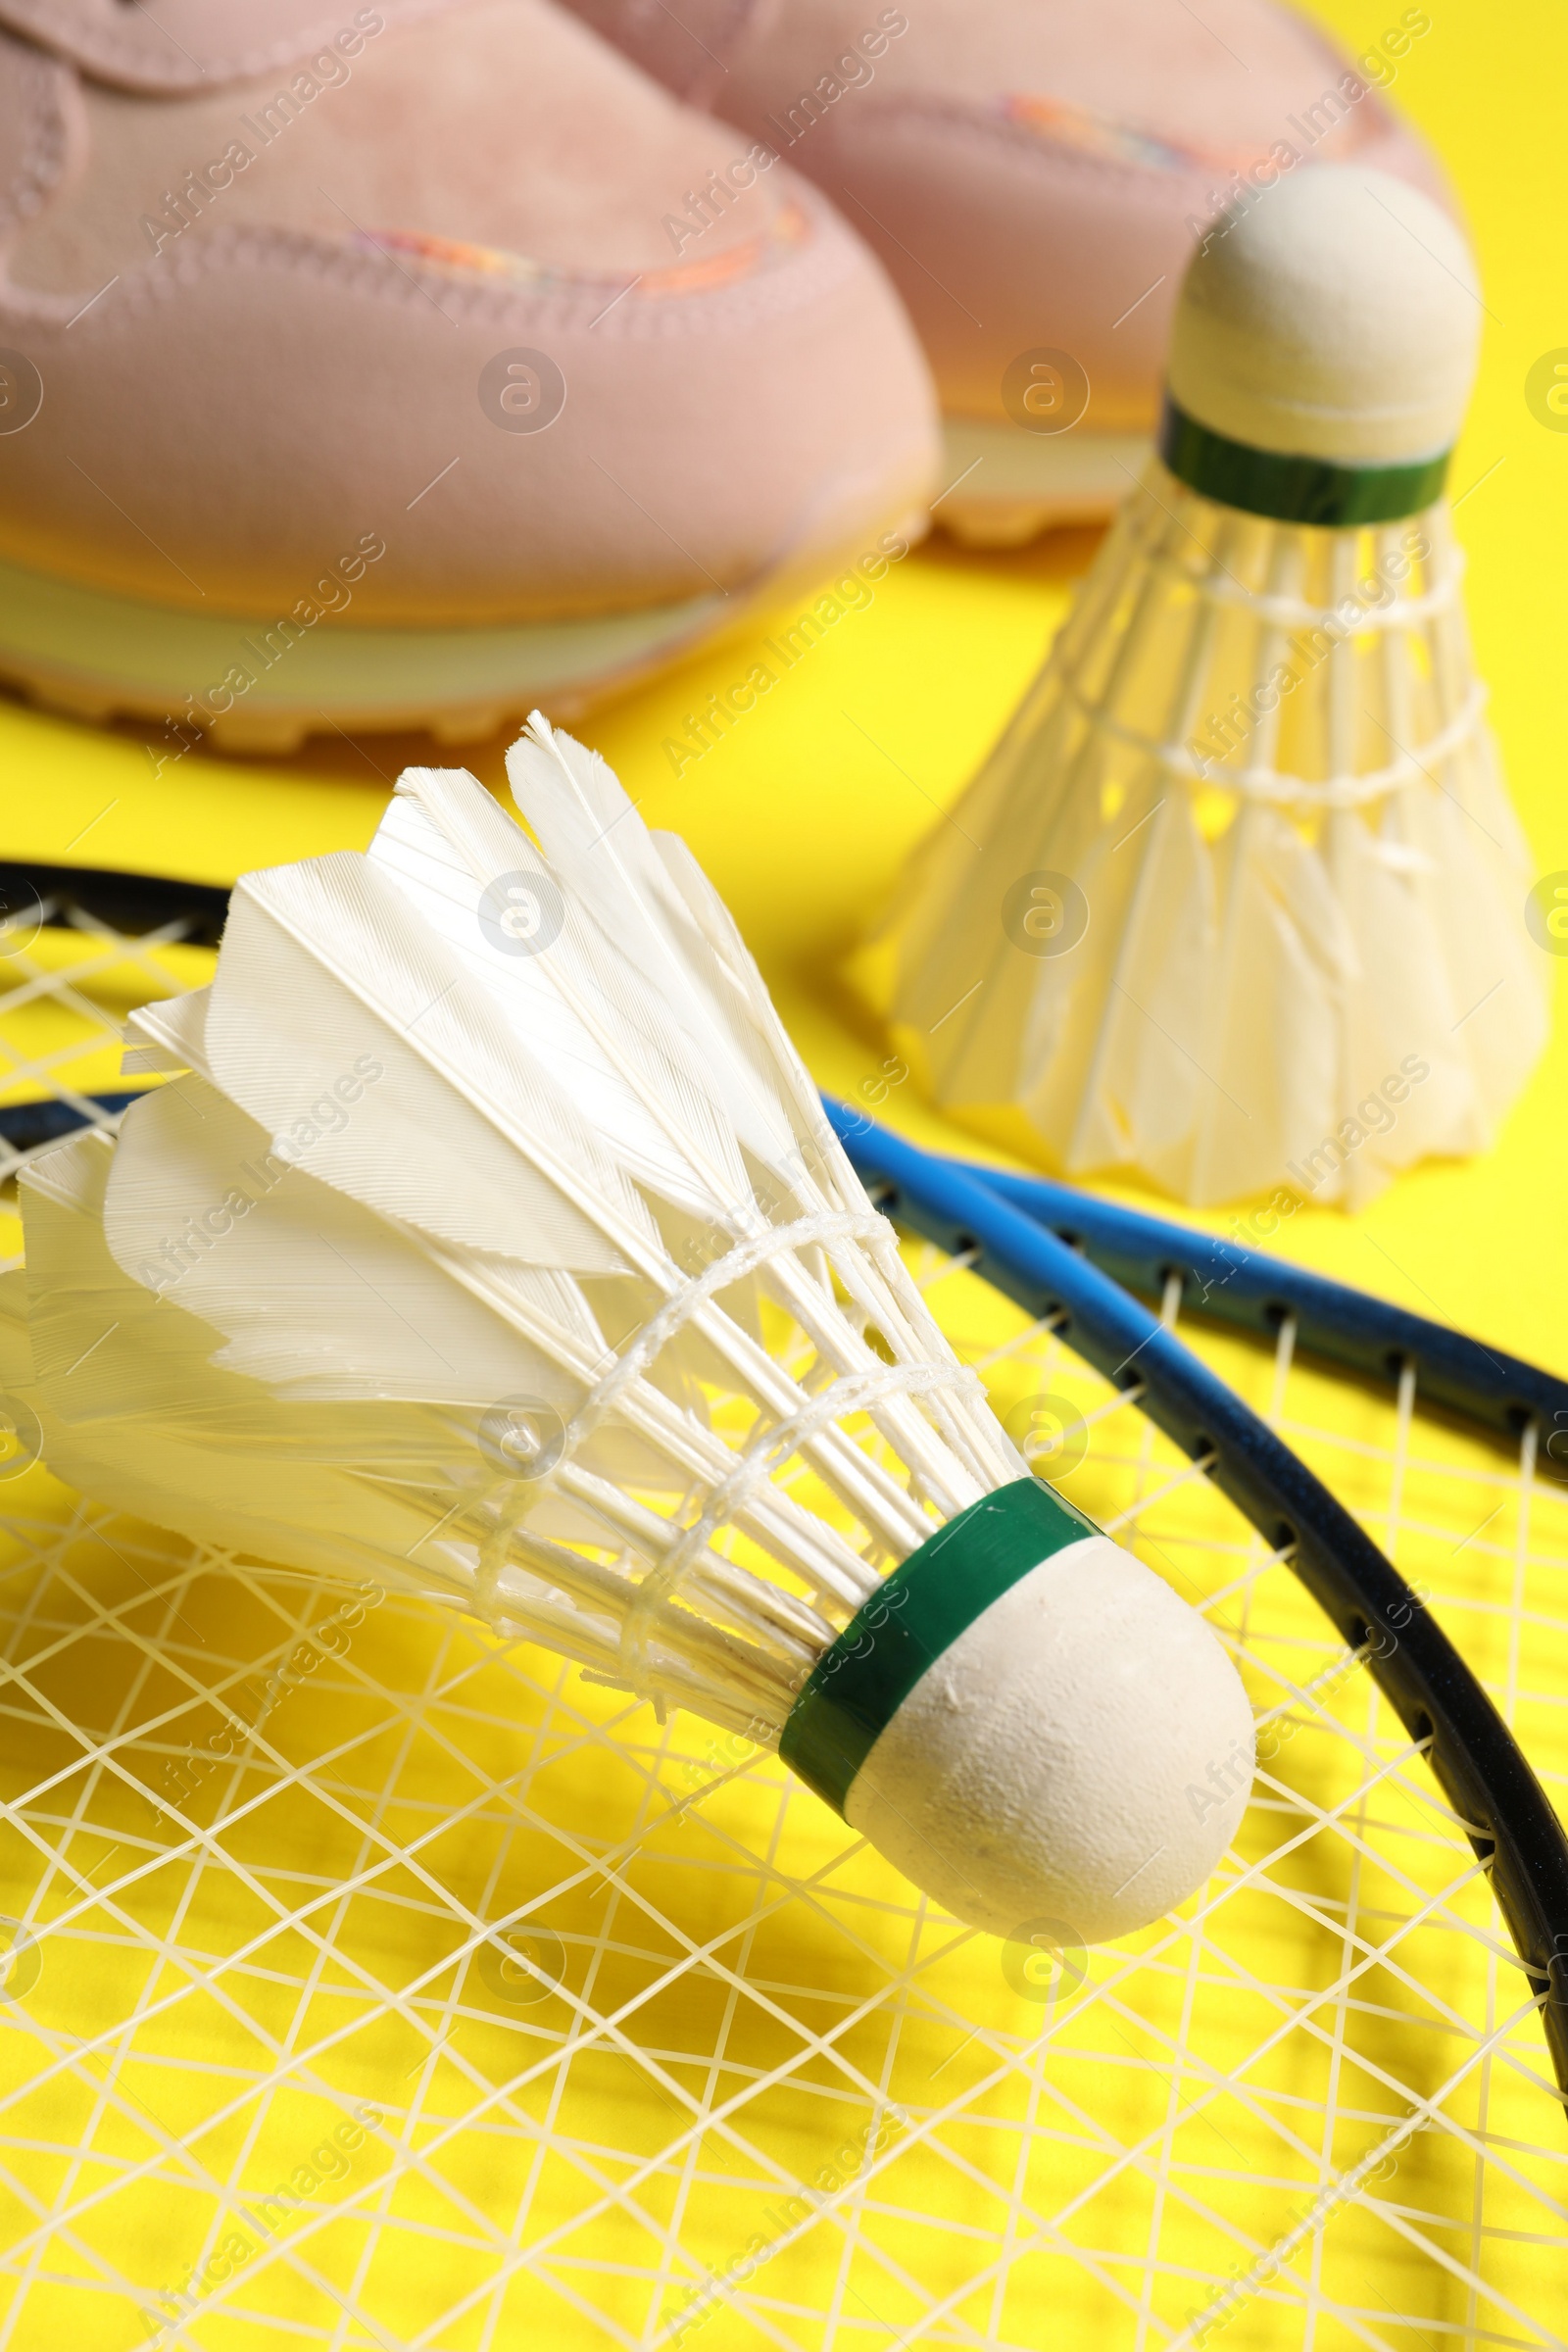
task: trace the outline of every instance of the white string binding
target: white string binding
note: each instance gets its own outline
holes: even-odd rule
[[[839,1415],[893,1394],[921,1394],[941,1385],[984,1392],[975,1375],[956,1366],[909,1366],[842,1376],[793,1419],[770,1427],[743,1455],[713,1494],[704,1514],[643,1581],[620,1633],[622,1653],[644,1671],[652,1611],[706,1546],[709,1539],[764,1478],[781,1444],[784,1454]],[[561,1461],[568,1459],[631,1383],[644,1376],[652,1362],[709,1298],[786,1251],[848,1239],[875,1246],[888,1238],[887,1221],[877,1212],[831,1211],[814,1214],[744,1239],[675,1291],[589,1393],[565,1432]],[[497,1520],[479,1545],[474,1595],[476,1610],[484,1616],[495,1599],[513,1537],[546,1481],[523,1483],[502,1477],[483,1499],[497,1498]]]
[[[840,1377],[792,1419],[770,1426],[753,1441],[665,1557],[644,1577],[621,1628],[620,1650],[631,1687],[641,1691],[641,1677],[647,1673],[646,1651],[656,1610],[672,1595],[686,1572],[722,1525],[731,1519],[780,1459],[786,1459],[819,1427],[894,1394],[917,1396],[942,1387],[984,1390],[973,1371],[956,1365],[905,1365],[880,1367],[878,1372]]]
[[[1464,551],[1455,546],[1445,547],[1442,566],[1422,594],[1362,607],[1352,624],[1347,624],[1338,605],[1319,606],[1300,598],[1250,588],[1216,570],[1197,571],[1181,557],[1161,552],[1158,545],[1158,518],[1168,519],[1168,512],[1152,494],[1129,520],[1144,564],[1152,571],[1177,580],[1206,602],[1253,613],[1271,625],[1294,632],[1336,629],[1351,636],[1408,627],[1446,613],[1458,602],[1466,564]],[[1200,552],[1211,565],[1219,561],[1200,538]],[[1376,533],[1388,525],[1367,525]]]
[[[1239,799],[1287,810],[1352,809],[1373,804],[1420,778],[1430,781],[1430,766],[1447,759],[1479,729],[1488,699],[1486,687],[1476,681],[1457,714],[1431,739],[1383,768],[1315,780],[1263,768],[1227,769],[1218,761],[1201,766],[1184,747],[1160,742],[1109,716],[1079,688],[1075,676],[1063,670],[1060,677],[1062,692],[1097,732],[1125,745],[1169,776],[1193,788],[1207,786],[1233,794]]]
[[[868,1240],[885,1229],[885,1221],[878,1213],[818,1212],[739,1243],[674,1292],[652,1318],[629,1348],[591,1391],[571,1422],[566,1439],[567,1449],[573,1451],[616,1399],[621,1390],[643,1372],[706,1300],[782,1252],[837,1239]]]

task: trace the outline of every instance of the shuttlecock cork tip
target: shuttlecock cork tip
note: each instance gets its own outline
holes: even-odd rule
[[[1456,439],[1473,381],[1482,311],[1474,263],[1461,231],[1432,201],[1393,175],[1349,166],[1322,165],[1297,171],[1221,217],[1189,268],[1177,310],[1169,366],[1170,399],[1200,426],[1249,448],[1350,467],[1401,466],[1436,458]]]
[[[819,1671],[815,1688],[787,1728],[781,1754],[906,1876],[956,1919],[1010,1941],[1045,1923],[1058,1945],[1108,1941],[1150,1924],[1195,1893],[1224,1855],[1245,1808],[1254,1763],[1253,1722],[1244,1686],[1212,1629],[1152,1571],[1036,1483],[1024,1479],[962,1515],[890,1580]]]

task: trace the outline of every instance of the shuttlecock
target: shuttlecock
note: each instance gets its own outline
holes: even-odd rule
[[[1043,671],[984,768],[915,858],[862,974],[906,1055],[952,1115],[1067,1173],[1131,1166],[1195,1204],[1282,1185],[1357,1207],[1419,1155],[1485,1148],[1545,1040],[1544,991],[1521,920],[1531,868],[1499,777],[1471,662],[1444,476],[1472,378],[1481,309],[1469,251],[1449,220],[1405,184],[1374,172],[1326,165],[1286,177],[1223,219],[1191,263],[1177,312],[1161,444],[1101,551]]]
[[[370,849],[251,875],[237,888],[212,987],[134,1016],[135,1064],[183,1071],[130,1108],[117,1144],[93,1133],[31,1165],[24,1185],[33,1409],[54,1469],[91,1494],[202,1541],[303,1570],[399,1580],[578,1662],[602,1679],[768,1743],[913,1881],[960,1919],[1004,1936],[1045,1917],[1088,1940],[1123,1934],[1187,1896],[1222,1854],[1243,1804],[1252,1723],[1239,1679],[1210,1628],[1153,1575],[1033,1477],[941,1335],[836,1141],[729,916],[678,839],[649,834],[603,761],[537,720],[509,762],[530,839],[466,773],[410,770]]]

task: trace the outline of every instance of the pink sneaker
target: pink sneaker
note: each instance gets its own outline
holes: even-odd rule
[[[1249,180],[1259,189],[1304,161],[1355,159],[1446,198],[1433,159],[1379,98],[1432,20],[1413,7],[1354,65],[1303,20],[1266,0],[926,0],[886,8],[871,0],[574,0],[577,11],[690,103],[706,104],[822,186],[879,253],[905,299],[934,367],[946,416],[949,470],[939,517],[967,536],[1000,543],[1024,539],[1045,523],[1102,516],[1122,499],[1148,449],[1174,300],[1192,244]],[[682,254],[701,249],[673,230]]]
[[[815,191],[767,158],[737,168],[734,131],[680,107],[548,0],[0,0],[0,673],[48,703],[96,716],[124,710],[243,748],[288,748],[310,727],[427,725],[452,738],[486,731],[539,698],[561,710],[735,622],[752,603],[860,556],[930,494],[938,451],[928,375],[882,270]],[[715,217],[701,241],[676,254],[662,220],[708,202]]]

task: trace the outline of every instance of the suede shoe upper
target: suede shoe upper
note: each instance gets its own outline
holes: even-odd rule
[[[1292,162],[1354,160],[1396,173],[1449,202],[1431,155],[1384,104],[1374,83],[1398,72],[1394,56],[1368,52],[1364,73],[1301,18],[1268,0],[927,0],[892,7],[861,0],[687,0],[673,13],[662,0],[570,0],[577,12],[687,101],[706,104],[821,186],[883,259],[919,330],[949,414],[1001,422],[1008,415],[1002,386],[1009,364],[1032,348],[1059,346],[1081,365],[1093,388],[1090,428],[1102,432],[1146,431],[1154,417],[1176,291],[1195,239],[1234,191],[1234,174],[1294,169]]]
[[[830,562],[930,489],[935,446],[929,379],[880,269],[815,191],[771,162],[737,168],[735,131],[683,109],[547,0],[389,0],[329,16],[303,0],[167,0],[157,19],[119,0],[0,0],[0,342],[14,354],[20,415],[36,383],[35,414],[0,435],[0,556],[37,569],[160,603],[251,613],[272,609],[367,533],[386,543],[344,625],[471,623],[592,615],[743,587],[787,563]],[[664,221],[706,205],[705,233],[677,252]]]

